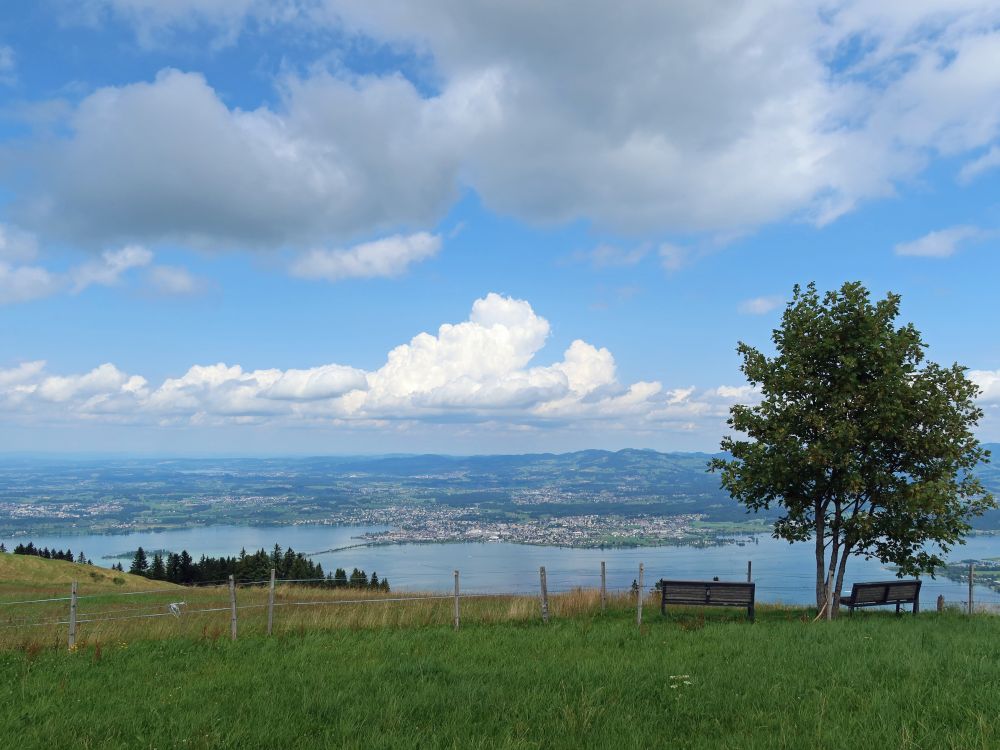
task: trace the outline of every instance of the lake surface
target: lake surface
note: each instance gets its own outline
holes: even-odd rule
[[[235,555],[241,550],[271,549],[276,543],[314,556],[328,573],[341,566],[349,571],[355,567],[387,577],[394,590],[451,590],[454,569],[460,570],[462,590],[470,592],[538,593],[538,566],[546,566],[549,591],[561,591],[575,586],[598,587],[601,561],[606,561],[609,589],[627,589],[638,575],[639,562],[645,563],[645,583],[651,587],[657,578],[705,579],[717,576],[724,580],[746,580],[747,561],[751,561],[758,601],[796,603],[814,602],[814,557],[811,543],[788,544],[765,535],[741,537],[737,543],[713,547],[667,547],[603,550],[532,546],[503,543],[416,544],[352,548],[330,553],[320,551],[359,543],[358,535],[384,527],[351,527],[294,525],[260,527],[220,526],[114,535],[51,535],[2,540],[9,549],[19,542],[33,541],[37,546],[82,551],[96,564],[108,567],[117,560],[103,558],[137,549],[186,550],[194,556]],[[926,579],[921,592],[922,607],[930,609],[940,593],[951,604],[967,601],[967,585],[942,579]],[[951,552],[949,560],[976,559],[1000,556],[1000,536],[974,536]],[[848,564],[845,592],[853,581],[885,580],[895,577],[877,561],[854,559]],[[1000,604],[1000,594],[978,586],[975,593],[976,602]]]

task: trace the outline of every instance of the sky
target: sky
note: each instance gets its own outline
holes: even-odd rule
[[[963,364],[982,389],[980,438],[1000,441],[1000,340],[995,296],[1000,264],[1000,4],[986,0],[635,2],[443,0],[6,0],[0,8],[0,452],[256,455],[415,452],[478,453],[605,449],[716,450],[730,405],[755,398],[739,370],[738,341],[766,349],[794,285],[815,282],[822,291],[860,280],[877,296],[902,295],[902,317],[923,332],[931,361]]]

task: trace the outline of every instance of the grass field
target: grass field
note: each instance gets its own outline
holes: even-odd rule
[[[575,592],[553,599],[553,620],[543,626],[533,597],[463,601],[463,625],[457,633],[450,626],[450,602],[389,602],[311,607],[293,614],[281,609],[274,637],[265,637],[259,616],[242,621],[239,640],[229,641],[227,612],[207,614],[197,627],[171,617],[149,622],[128,620],[81,627],[81,647],[67,652],[64,626],[45,637],[8,638],[0,647],[0,736],[18,748],[207,748],[460,747],[997,748],[1000,738],[1000,619],[990,615],[861,613],[832,622],[812,622],[811,611],[761,606],[752,626],[738,610],[683,611],[665,620],[651,607],[640,632],[628,599],[616,599],[602,616],[594,592]]]
[[[0,728],[20,748],[194,748],[461,747],[997,748],[1000,744],[1000,631],[996,617],[927,614],[915,618],[876,614],[812,624],[789,611],[767,610],[754,626],[715,611],[707,618],[690,613],[666,622],[655,616],[639,632],[628,611],[620,610],[537,623],[467,624],[457,632],[446,626],[345,628],[230,640],[215,636],[91,644],[74,651],[32,648],[0,653]]]

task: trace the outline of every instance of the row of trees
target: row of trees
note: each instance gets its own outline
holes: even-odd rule
[[[142,547],[137,548],[128,572],[155,580],[161,580],[182,584],[213,583],[223,582],[231,575],[238,581],[262,581],[269,578],[271,569],[275,570],[277,579],[295,581],[305,586],[328,587],[364,588],[389,592],[388,579],[379,579],[375,571],[370,578],[365,571],[355,568],[349,576],[344,568],[338,568],[333,574],[324,573],[322,566],[290,548],[283,550],[277,543],[271,552],[261,549],[253,553],[242,550],[236,557],[209,557],[204,555],[196,562],[185,549],[179,553],[153,554],[151,559]]]
[[[71,549],[61,550],[35,547],[31,541],[26,544],[17,544],[13,550],[13,554],[35,556],[46,559],[60,560],[85,564],[93,564],[89,561],[82,550],[75,557]],[[0,552],[6,552],[5,546],[0,542]]]

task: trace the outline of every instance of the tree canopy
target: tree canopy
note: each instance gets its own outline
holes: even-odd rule
[[[971,470],[990,457],[972,432],[983,413],[976,403],[979,390],[958,363],[945,367],[925,360],[925,344],[913,324],[897,326],[901,297],[891,293],[875,303],[861,283],[849,283],[820,297],[814,284],[796,288],[772,337],[776,352],[771,357],[740,341],[741,370],[760,394],[759,404],[732,406],[728,424],[737,434],[723,438],[721,446],[732,457],[713,459],[710,469],[721,472],[721,485],[750,511],[777,508],[782,511],[773,534],[791,542],[812,540],[815,545],[817,606],[832,614],[836,610],[847,561],[851,555],[866,555],[897,566],[900,575],[919,575],[945,563],[935,547],[946,552],[970,530],[969,519],[997,505]]]

